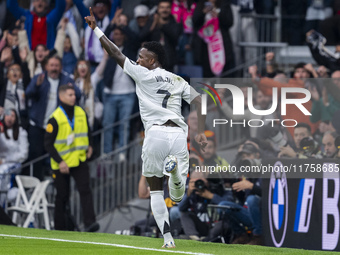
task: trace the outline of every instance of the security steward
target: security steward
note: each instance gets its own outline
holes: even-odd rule
[[[85,112],[81,107],[75,106],[76,100],[75,91],[72,85],[61,85],[58,90],[60,106],[53,112],[46,128],[44,145],[46,150],[51,155],[51,167],[53,170],[53,177],[55,181],[55,185],[57,192],[55,203],[55,210],[54,221],[56,230],[67,230],[65,216],[70,194],[70,175],[74,178],[80,197],[85,227],[85,232],[94,232],[99,229],[99,225],[96,221],[94,210],[92,193],[90,187],[90,183],[89,168],[86,159],[91,157],[92,153],[92,148],[89,143],[90,134],[90,130]]]

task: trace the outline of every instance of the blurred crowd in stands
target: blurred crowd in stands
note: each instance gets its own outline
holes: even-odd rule
[[[291,75],[285,70],[280,70],[274,52],[265,53],[265,67],[253,65],[249,67],[250,86],[254,89],[252,101],[255,108],[261,110],[271,109],[273,88],[290,87],[309,89],[312,97],[304,106],[312,115],[307,117],[292,105],[284,116],[277,110],[269,116],[256,116],[248,108],[249,101],[245,100],[245,115],[240,119],[278,119],[274,126],[265,125],[259,128],[243,128],[242,133],[246,141],[240,145],[236,157],[231,165],[238,165],[247,160],[254,165],[263,159],[276,157],[299,158],[339,158],[340,138],[340,43],[340,0],[286,0],[282,1],[264,0],[131,0],[0,0],[0,165],[8,167],[34,159],[44,154],[44,133],[49,117],[59,104],[57,88],[64,84],[74,84],[78,103],[86,112],[93,131],[120,121],[116,129],[107,129],[104,133],[104,154],[125,146],[134,134],[142,129],[140,123],[125,121],[138,110],[134,82],[102,48],[98,39],[84,21],[84,17],[89,15],[88,7],[92,6],[99,28],[131,59],[135,61],[143,42],[154,40],[160,42],[166,48],[167,60],[165,69],[181,74],[179,66],[199,66],[202,71],[196,72],[197,77],[233,77],[237,75],[231,71],[237,64],[243,63],[256,53],[252,50],[242,52],[238,46],[240,40],[254,42],[262,31],[256,29],[251,19],[239,19],[243,15],[276,15],[277,5],[281,2],[282,28],[282,40],[292,45],[307,45],[317,65],[309,63],[298,63],[292,69]],[[192,239],[212,241],[221,236],[234,243],[261,244],[261,180],[241,177],[226,181],[194,172],[190,177],[186,196],[178,206],[168,205],[172,210],[172,221],[181,220],[184,233]],[[217,155],[218,139],[213,131],[207,129],[208,144],[205,151],[201,151],[194,141],[197,120],[194,112],[186,116],[190,129],[189,142],[191,166],[200,165],[229,165],[225,159]],[[240,120],[239,116],[234,116],[227,90],[219,89],[219,94],[224,103],[216,109],[224,118]],[[210,220],[206,213],[208,204],[224,206],[220,214],[221,221],[212,230],[207,224]],[[296,119],[296,127],[285,128],[277,124],[286,119]],[[42,162],[35,165],[33,174],[40,179],[44,178]],[[144,191],[142,197],[148,197],[145,179],[140,181],[140,189]],[[300,93],[290,93],[289,99],[300,99]],[[120,162],[127,159],[123,150],[119,155]],[[326,45],[335,45],[335,52],[328,50]],[[247,88],[243,86],[242,91],[247,99]],[[259,23],[265,16],[258,16]]]

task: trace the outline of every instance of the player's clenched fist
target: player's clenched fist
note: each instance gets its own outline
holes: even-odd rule
[[[90,27],[94,30],[95,29],[97,25],[96,26],[96,21],[91,7],[89,8],[90,12],[90,16],[85,17],[85,20]]]

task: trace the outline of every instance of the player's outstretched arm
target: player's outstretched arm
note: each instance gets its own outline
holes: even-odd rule
[[[196,106],[196,110],[198,119],[198,133],[195,138],[196,142],[199,144],[203,151],[204,151],[204,148],[207,144],[207,139],[204,133],[205,129],[205,125],[206,119],[205,115],[202,115],[201,112],[201,96],[196,96],[192,101],[192,103]]]
[[[108,39],[104,34],[97,26],[95,18],[91,7],[89,8],[90,12],[90,16],[85,17],[85,20],[90,27],[92,28],[99,39],[103,47],[111,57],[112,57],[116,60],[118,65],[120,65],[123,69],[125,59],[126,57],[113,42]]]

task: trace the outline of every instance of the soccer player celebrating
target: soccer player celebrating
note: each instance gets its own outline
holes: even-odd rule
[[[174,248],[175,244],[170,232],[169,218],[168,211],[163,196],[163,181],[164,175],[169,176],[169,191],[170,197],[173,201],[177,202],[181,201],[184,195],[186,179],[189,167],[189,161],[187,145],[186,141],[188,128],[181,113],[181,98],[196,105],[198,117],[198,133],[195,139],[203,149],[208,142],[204,134],[205,120],[205,116],[201,116],[201,98],[197,92],[186,82],[180,77],[161,68],[165,62],[165,51],[159,42],[150,42],[144,43],[142,48],[139,53],[139,57],[136,63],[127,58],[114,43],[109,40],[97,26],[91,7],[90,9],[90,16],[85,17],[87,24],[93,29],[101,44],[111,57],[113,57],[123,69],[136,83],[136,91],[139,101],[140,113],[145,129],[145,138],[143,146],[142,155],[143,164],[142,171],[147,180],[150,187],[151,207],[158,226],[164,238],[164,248]]]

